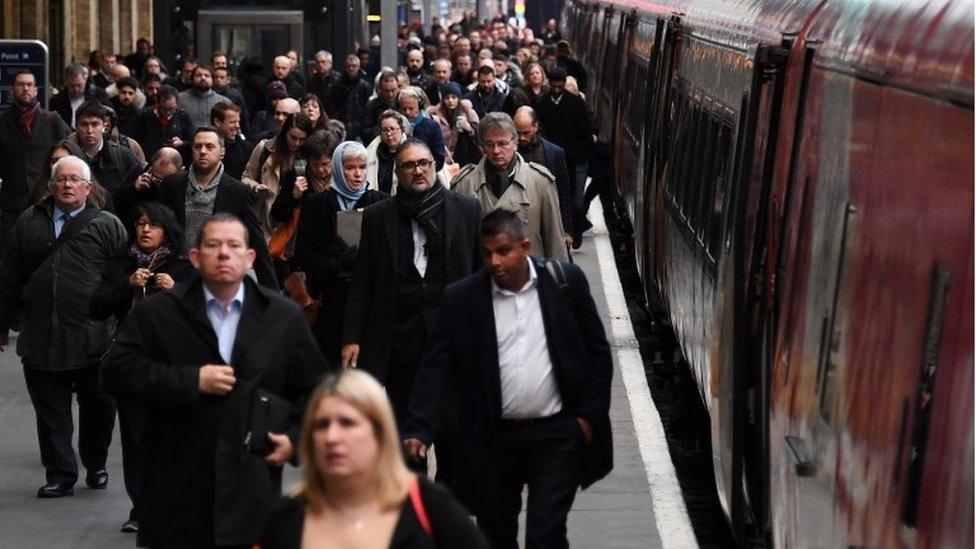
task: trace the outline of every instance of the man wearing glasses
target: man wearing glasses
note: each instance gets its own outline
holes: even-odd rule
[[[22,360],[27,388],[35,410],[41,459],[46,472],[46,482],[37,492],[38,498],[57,498],[71,495],[78,478],[78,466],[72,444],[73,422],[71,400],[73,391],[79,395],[79,450],[82,463],[87,470],[86,483],[90,489],[105,489],[109,480],[105,465],[115,419],[115,408],[112,400],[97,392],[98,362],[112,340],[111,321],[92,319],[88,302],[100,284],[106,262],[123,251],[127,241],[126,231],[117,217],[86,203],[92,188],[90,168],[81,158],[69,155],[54,163],[49,188],[51,196],[30,207],[14,225],[0,264],[0,352],[9,342],[8,329],[15,314],[20,311],[21,320],[16,350]]]
[[[544,165],[526,161],[516,152],[518,135],[513,119],[507,113],[488,113],[481,121],[478,129],[479,139],[484,156],[478,164],[465,166],[451,182],[451,188],[457,192],[474,196],[480,201],[485,215],[496,209],[503,209],[515,213],[525,225],[524,231],[531,244],[532,256],[553,258],[559,261],[567,261],[568,256],[555,176]]]
[[[40,108],[37,102],[38,89],[34,75],[29,70],[21,70],[14,75],[12,89],[13,104],[0,115],[0,169],[0,179],[3,183],[0,187],[0,250],[4,248],[8,234],[19,216],[29,205],[29,198],[33,186],[41,176],[49,147],[65,138],[72,131],[57,114]]]
[[[342,368],[359,367],[369,372],[385,385],[398,422],[402,428],[421,353],[444,287],[467,276],[480,266],[478,231],[481,215],[477,201],[445,189],[437,180],[433,155],[424,142],[410,137],[400,145],[395,156],[398,190],[393,198],[366,208],[363,214],[359,254],[347,301]],[[438,480],[450,481],[449,442],[435,437],[438,459]]]

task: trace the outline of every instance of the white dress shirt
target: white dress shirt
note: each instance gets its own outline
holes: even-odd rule
[[[492,280],[492,298],[498,349],[498,357],[501,387],[502,419],[544,418],[562,411],[562,404],[552,367],[538,291],[536,269],[528,258],[530,278],[517,293],[498,287]]]
[[[242,311],[245,290],[244,289],[245,283],[242,281],[236,294],[226,309],[217,298],[204,286],[205,307],[207,315],[217,337],[219,352],[225,364],[230,364],[233,349],[236,338],[236,333]]]
[[[428,263],[427,255],[424,247],[428,241],[425,233],[416,221],[411,220],[412,233],[414,250],[413,257],[413,262],[422,279],[425,275]]]

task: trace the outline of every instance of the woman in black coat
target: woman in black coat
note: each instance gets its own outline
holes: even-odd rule
[[[347,370],[324,381],[311,396],[300,437],[298,462],[302,465],[303,482],[294,496],[284,499],[270,517],[258,547],[262,549],[297,549],[313,545],[316,540],[328,539],[333,546],[402,549],[429,549],[444,548],[487,549],[489,544],[468,516],[468,512],[443,488],[409,472],[403,460],[392,410],[383,388],[371,375],[357,370]]]
[[[306,273],[310,294],[321,301],[321,313],[312,329],[320,348],[330,363],[338,364],[341,353],[343,325],[349,284],[355,264],[358,246],[346,243],[337,235],[337,220],[340,212],[356,211],[388,198],[387,194],[369,188],[365,177],[367,156],[365,148],[357,142],[346,141],[338,145],[333,154],[332,184],[329,189],[305,197],[302,203],[293,263]]]
[[[108,263],[103,273],[101,286],[91,298],[90,307],[93,317],[102,319],[114,316],[120,326],[128,316],[130,311],[147,296],[157,292],[172,290],[177,283],[184,282],[196,272],[186,260],[179,257],[183,255],[184,235],[171,209],[156,202],[149,202],[138,207],[134,213],[136,221],[131,230],[130,244],[125,253]],[[131,400],[117,399],[121,435],[125,488],[133,504],[128,520],[122,524],[122,532],[137,532],[140,518],[139,491],[140,476],[139,457],[141,439],[145,424],[145,411],[141,404]]]

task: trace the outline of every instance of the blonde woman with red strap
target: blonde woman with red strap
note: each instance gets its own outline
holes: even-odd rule
[[[367,373],[349,369],[324,381],[310,399],[300,439],[300,452],[304,481],[292,496],[285,499],[271,516],[262,541],[254,546],[264,549],[320,549],[335,548],[352,549],[487,548],[488,544],[463,507],[444,489],[410,472],[405,465],[399,449],[399,439],[391,407],[382,387]]]

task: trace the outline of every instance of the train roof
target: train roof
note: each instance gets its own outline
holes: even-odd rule
[[[628,13],[635,10],[651,16],[667,18],[679,14],[690,34],[743,51],[755,43],[778,44],[783,38],[797,35],[806,29],[808,42],[817,44],[817,59],[820,66],[869,80],[942,98],[972,107],[973,101],[974,25],[974,0],[938,0],[921,2],[913,0],[664,0],[654,2],[642,0],[594,0],[586,3],[592,7],[613,7]]]

